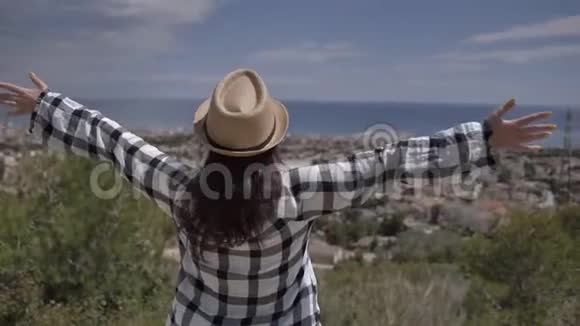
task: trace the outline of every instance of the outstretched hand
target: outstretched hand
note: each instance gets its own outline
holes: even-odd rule
[[[549,137],[552,133],[551,131],[558,127],[554,124],[530,124],[533,122],[545,119],[551,116],[552,112],[542,112],[530,114],[513,120],[504,120],[502,117],[516,105],[515,99],[510,99],[500,108],[489,116],[487,120],[492,130],[492,135],[490,139],[490,144],[492,148],[499,149],[507,149],[519,151],[536,151],[542,148],[538,145],[528,144],[531,142]]]
[[[7,113],[10,116],[19,116],[31,114],[33,112],[36,105],[36,101],[42,91],[46,90],[48,88],[46,84],[33,73],[29,73],[29,77],[37,88],[25,88],[6,82],[0,81],[0,89],[7,92],[0,93],[0,104],[13,109]]]

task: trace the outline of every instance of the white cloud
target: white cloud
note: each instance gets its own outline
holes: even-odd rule
[[[181,24],[194,24],[203,22],[214,13],[223,1],[219,0],[106,0],[100,1],[78,0],[74,2],[48,4],[47,0],[30,0],[27,4],[16,2],[3,2],[0,12],[0,31],[9,31],[0,35],[0,40],[9,47],[6,42],[18,42],[19,37],[29,39],[32,46],[39,41],[49,43],[54,42],[55,30],[58,31],[59,39],[68,41],[78,47],[103,50],[97,51],[96,55],[104,51],[109,53],[114,50],[135,51],[150,52],[154,55],[176,45],[176,28]],[[19,12],[18,19],[5,13],[9,12]],[[45,15],[48,9],[55,14],[50,16]],[[38,44],[37,47],[44,50],[46,44]],[[41,28],[51,22],[51,29]],[[70,22],[81,21],[78,23],[67,23],[71,17],[75,18]],[[55,21],[62,22],[54,25]]]
[[[108,16],[115,17],[132,17],[142,19],[148,21],[162,22],[171,24],[182,23],[196,23],[201,22],[213,13],[219,4],[219,0],[167,0],[163,1],[157,0],[107,0],[99,3],[103,13]]]
[[[174,26],[180,24],[188,24],[201,23],[214,13],[220,3],[220,0],[169,0],[165,1],[153,0],[107,0],[95,4],[102,15],[126,23],[122,28],[107,29],[97,36],[103,41],[113,47],[121,49],[125,48],[134,51],[147,51],[153,54],[167,51],[177,45],[176,35],[174,31]]]
[[[321,63],[333,60],[355,57],[362,54],[353,44],[346,42],[332,42],[328,43],[310,42],[306,42],[295,46],[264,50],[253,53],[249,56],[251,60],[265,62],[287,62],[310,63]]]
[[[71,90],[82,95],[96,87],[114,95],[126,93],[126,85],[172,85],[171,80],[151,80],[152,70],[159,66],[160,55],[179,52],[184,43],[180,42],[178,31],[187,25],[201,24],[219,9],[222,0],[170,0],[161,2],[148,0],[107,0],[99,1],[79,0],[71,2],[36,0],[5,2],[0,0],[0,41],[2,45],[0,68],[1,78],[16,81],[25,81],[22,76],[28,71],[35,71],[45,78],[54,88]],[[19,12],[16,17],[9,12]]]
[[[543,38],[566,36],[580,36],[580,15],[576,15],[547,21],[541,23],[515,26],[507,30],[498,32],[477,34],[469,38],[467,41],[471,43],[492,43],[504,41],[508,41]]]
[[[536,48],[507,50],[495,50],[475,52],[454,52],[436,56],[437,59],[450,63],[505,63],[522,64],[566,57],[580,56],[580,45],[562,45],[560,46],[548,46]]]

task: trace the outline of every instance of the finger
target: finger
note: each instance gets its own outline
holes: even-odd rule
[[[519,130],[525,133],[530,133],[545,132],[555,130],[558,126],[554,124],[538,124],[534,125],[531,125],[523,127]]]
[[[17,96],[11,93],[4,93],[0,94],[0,100],[10,100],[15,101],[17,97]]]
[[[10,83],[2,82],[0,82],[0,89],[4,89],[10,91],[14,93],[25,95],[27,94],[26,89],[15,85]]]
[[[513,121],[519,126],[524,126],[538,120],[545,119],[551,116],[553,112],[540,112],[538,113],[530,114],[515,120]]]
[[[538,145],[517,145],[512,148],[515,150],[525,152],[536,152],[542,149],[542,146]]]
[[[17,106],[17,102],[16,101],[8,100],[0,100],[0,104],[11,107],[15,107]]]
[[[38,77],[34,72],[30,72],[29,75],[29,77],[39,90],[45,90],[48,88],[47,84]]]
[[[520,137],[518,140],[523,143],[532,141],[539,140],[546,138],[552,135],[552,133],[550,132],[539,132],[541,133],[536,133],[526,134]]]
[[[515,99],[511,98],[513,99],[508,100],[504,105],[495,112],[495,116],[500,117],[500,118],[513,108],[516,104],[516,103]]]

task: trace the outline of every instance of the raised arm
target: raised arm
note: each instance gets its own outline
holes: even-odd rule
[[[103,116],[100,112],[91,110],[61,94],[49,91],[45,84],[32,74],[31,78],[37,86],[36,90],[23,88],[7,83],[0,83],[0,87],[11,92],[0,94],[0,101],[4,104],[15,108],[11,115],[31,115],[29,132],[51,147],[68,151],[78,155],[95,159],[111,161],[113,165],[130,183],[153,199],[164,211],[170,214],[178,192],[190,180],[192,173],[189,167],[163,153],[137,136],[129,132],[117,123]]]
[[[291,192],[298,206],[296,220],[306,220],[344,208],[363,204],[381,186],[391,182],[393,186],[388,189],[410,188],[414,188],[429,184],[436,180],[452,178],[463,178],[488,169],[497,163],[491,152],[491,146],[495,149],[536,150],[540,147],[524,143],[547,137],[555,126],[546,124],[529,126],[532,121],[548,117],[551,113],[545,112],[530,115],[514,120],[503,120],[502,116],[515,105],[515,101],[511,100],[495,112],[483,123],[473,122],[461,124],[449,129],[441,131],[430,137],[419,137],[397,142],[377,149],[353,155],[344,161],[321,164],[288,170],[288,181],[291,187]]]

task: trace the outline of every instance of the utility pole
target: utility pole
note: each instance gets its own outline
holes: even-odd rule
[[[566,172],[562,169],[562,173],[566,173],[566,203],[568,204],[571,199],[571,184],[572,180],[571,175],[572,166],[571,168],[572,160],[572,145],[573,113],[571,109],[569,108],[566,113],[565,119],[564,142],[564,147],[566,159],[566,164],[561,166],[563,168],[566,167]]]

